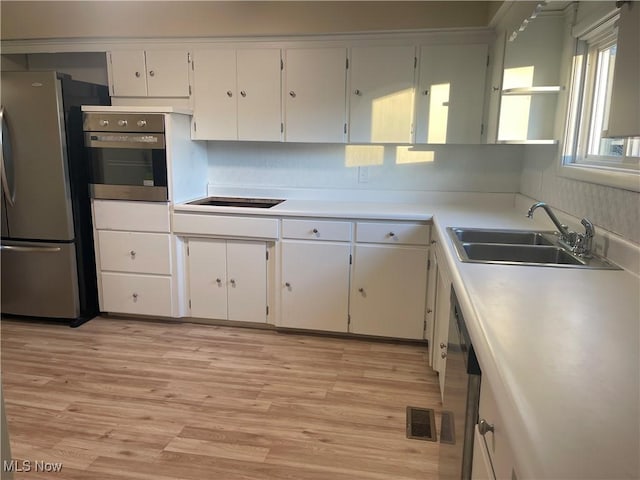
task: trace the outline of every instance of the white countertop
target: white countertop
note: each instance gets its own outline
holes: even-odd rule
[[[174,211],[281,216],[300,216],[433,221],[436,233],[445,251],[453,282],[483,373],[483,380],[490,383],[507,429],[506,433],[516,458],[518,478],[585,479],[640,478],[640,278],[624,270],[619,271],[468,263],[461,263],[445,230],[448,226],[499,228],[554,229],[542,214],[531,220],[501,197],[474,202],[374,202],[290,200],[270,209],[174,205]]]

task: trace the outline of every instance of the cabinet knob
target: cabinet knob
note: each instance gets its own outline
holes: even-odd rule
[[[128,122],[127,120],[118,120],[118,125],[122,127],[127,126]]]
[[[135,73],[135,77],[138,78],[140,78],[141,74],[139,71],[136,71]]]
[[[109,121],[107,120],[102,120],[99,122],[100,126],[107,126],[109,125]]]
[[[480,434],[484,436],[489,432],[494,432],[494,426],[493,424],[489,424],[485,419],[480,419],[478,423],[478,429]]]
[[[428,313],[428,314],[433,312],[433,310],[432,309],[428,309],[427,308],[426,313]]]
[[[312,231],[313,234],[318,234],[319,232],[317,228],[314,228]]]
[[[234,288],[236,284],[236,283],[235,279],[230,279],[230,283]]]
[[[132,259],[134,259],[136,255],[136,251],[135,250],[131,250],[129,253]]]
[[[429,94],[429,90],[425,90],[421,93],[425,96],[427,96]]]
[[[362,287],[358,289],[359,292],[363,294],[365,293],[364,287],[363,289]]]
[[[215,280],[218,285],[221,285],[222,282],[220,278],[216,278],[216,280]]]
[[[232,91],[229,90],[226,92],[227,96],[231,98],[233,95]]]
[[[396,236],[395,232],[391,231],[393,232],[389,232],[388,235],[388,236],[392,238],[396,237]]]
[[[286,288],[291,288],[291,284],[288,282],[286,282],[285,285]]]
[[[444,359],[447,357],[447,353],[446,352],[442,352],[441,354],[441,358]]]
[[[431,240],[430,244],[431,243],[433,245],[434,245],[438,242],[435,240]]]
[[[145,120],[138,120],[137,122],[137,126],[140,127],[145,127],[147,125],[147,121]]]
[[[492,89],[495,93],[496,92],[500,91],[500,88],[495,86],[493,86]]]
[[[362,94],[362,93],[359,89],[355,89],[353,93],[355,94],[353,95],[361,96]]]
[[[440,348],[443,349],[447,347],[447,346],[448,345],[443,342],[440,343]]]
[[[137,302],[138,296],[138,294],[137,293],[133,293],[132,296],[134,302]]]
[[[246,95],[246,91],[242,90],[244,91],[241,91],[240,93],[243,98],[246,97],[247,93]]]
[[[155,76],[155,74],[154,70],[150,70],[149,73],[150,76],[153,77]]]
[[[290,91],[289,93],[290,97],[294,98],[296,97],[296,93],[294,91]]]

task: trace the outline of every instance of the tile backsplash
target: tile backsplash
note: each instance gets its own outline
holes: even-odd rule
[[[209,183],[223,187],[269,187],[441,191],[498,192],[519,192],[523,146],[487,145],[428,145],[412,147],[395,145],[356,146],[339,144],[310,144],[247,142],[208,142],[209,174]]]
[[[520,192],[526,195],[548,203],[552,206],[579,218],[587,217],[598,226],[617,234],[635,243],[640,243],[640,193],[566,178],[557,174],[557,165],[559,154],[557,146],[527,146],[525,149]]]

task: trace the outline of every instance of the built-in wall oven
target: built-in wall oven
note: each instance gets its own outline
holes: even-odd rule
[[[445,378],[439,456],[439,479],[467,480],[471,478],[473,454],[474,428],[478,421],[478,414],[480,391],[481,371],[454,289],[451,293],[451,309],[448,334],[446,374]]]
[[[85,146],[88,152],[90,164],[90,185],[91,197],[99,199],[118,199],[152,201],[168,201],[167,172],[167,159],[164,122],[164,114],[142,113],[84,112],[83,125]]]

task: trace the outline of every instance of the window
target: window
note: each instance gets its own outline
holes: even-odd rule
[[[607,28],[600,27],[599,32],[592,33],[585,39],[578,39],[576,53],[573,59],[573,67],[567,127],[563,153],[563,165],[573,167],[569,176],[576,177],[584,180],[637,190],[640,186],[640,137],[616,138],[607,137],[607,129],[610,103],[615,72],[616,44],[617,38],[612,22],[607,22]]]

